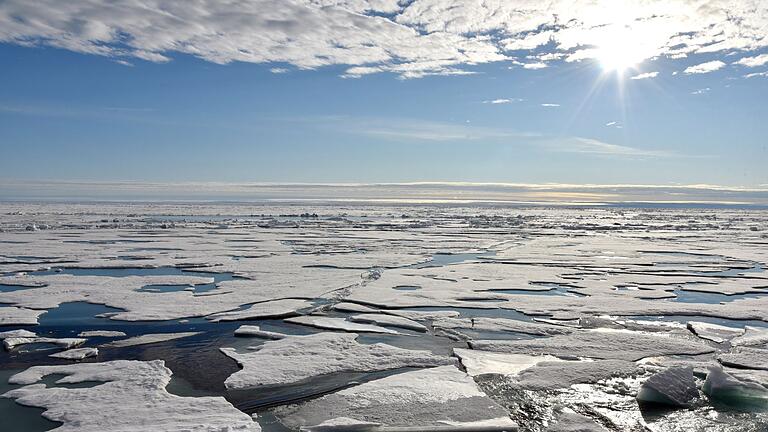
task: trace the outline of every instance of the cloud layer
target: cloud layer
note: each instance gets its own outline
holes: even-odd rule
[[[347,65],[345,76],[356,77],[379,72],[392,72],[409,79],[432,74],[448,75],[472,73],[472,65],[506,60],[530,69],[543,68],[551,61],[579,61],[604,56],[606,52],[629,52],[636,61],[657,57],[681,58],[694,53],[741,52],[746,53],[768,47],[768,2],[761,0],[554,0],[545,2],[534,0],[251,0],[128,0],[109,2],[98,0],[6,0],[0,3],[0,41],[26,45],[46,45],[84,53],[108,56],[125,63],[137,58],[158,63],[168,61],[173,53],[183,53],[221,64],[232,62],[273,63],[300,69],[312,69],[330,65]]]
[[[256,201],[398,203],[503,204],[585,204],[636,203],[735,204],[768,206],[768,188],[762,187],[745,188],[708,185],[627,185],[490,183],[450,182],[301,184],[295,183],[163,183],[135,182],[19,181],[5,180],[0,183],[0,200],[125,200],[142,201],[165,200],[194,201],[203,200],[252,202]]]

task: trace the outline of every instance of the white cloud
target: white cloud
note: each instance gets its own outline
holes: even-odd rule
[[[284,74],[290,72],[290,70],[286,68],[280,68],[277,67],[269,69],[271,70],[269,71],[274,74]]]
[[[659,72],[655,71],[653,72],[642,73],[631,77],[630,79],[635,80],[649,79],[654,78],[658,76]]]
[[[629,1],[553,0],[548,2],[495,0],[234,0],[226,2],[212,0],[124,0],[116,3],[97,0],[7,0],[0,2],[0,41],[25,45],[43,45],[130,61],[135,58],[158,63],[170,61],[175,53],[191,55],[222,65],[230,62],[281,63],[305,70],[331,65],[347,65],[346,77],[359,77],[370,73],[391,72],[408,79],[432,75],[459,75],[471,73],[474,65],[511,59],[521,51],[535,52],[539,60],[523,65],[529,69],[544,67],[546,61],[575,61],[596,59],[607,45],[623,51],[637,62],[658,57],[676,59],[699,53],[752,52],[768,47],[768,2],[756,0],[661,0]]]
[[[768,63],[768,54],[762,54],[757,56],[751,57],[746,57],[742,58],[734,63],[735,64],[744,66],[749,67],[757,67],[762,66]]]
[[[520,102],[524,100],[520,98],[499,98],[501,99],[486,100],[481,103],[488,104],[507,104],[515,102]]]
[[[124,182],[24,181],[4,179],[0,183],[0,197],[14,199],[55,199],[59,197],[67,199],[107,201],[112,200],[130,201],[165,200],[202,202],[213,196],[222,201],[299,201],[305,204],[309,201],[371,202],[440,203],[494,202],[558,204],[581,203],[631,203],[635,202],[743,204],[768,205],[768,184],[751,187],[670,184],[664,185],[632,184],[559,184],[455,182],[365,183],[233,183],[211,182],[161,183],[129,181]]]
[[[691,94],[696,95],[700,95],[708,93],[711,89],[707,87],[707,88],[698,89],[694,91],[691,92]]]
[[[768,71],[766,71],[762,72],[752,73],[744,75],[744,78],[764,77],[768,77]]]
[[[559,107],[562,105],[555,103],[541,103],[543,104],[539,104],[543,107]]]
[[[573,137],[575,138],[565,139],[559,142],[555,143],[556,148],[561,151],[609,156],[640,157],[672,157],[677,155],[671,152],[660,150],[648,150],[625,146],[607,143],[596,139],[579,137]]]
[[[547,63],[541,62],[536,62],[534,63],[526,63],[522,65],[524,69],[535,70],[546,68],[548,67]]]
[[[703,74],[712,72],[720,69],[727,65],[724,62],[717,60],[707,62],[688,67],[684,71],[685,74]]]

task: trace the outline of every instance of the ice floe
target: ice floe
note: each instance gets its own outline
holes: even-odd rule
[[[72,348],[81,345],[88,340],[84,338],[54,338],[34,336],[35,337],[10,337],[3,339],[3,345],[7,350],[11,350],[21,345],[32,344],[53,344],[66,349]]]
[[[506,411],[482,392],[470,377],[452,365],[403,373],[372,381],[337,392],[299,405],[282,407],[275,410],[277,415],[287,427],[297,428],[303,425],[320,425],[327,421],[344,417],[383,424],[381,430],[459,431],[464,430],[516,430],[516,424],[510,420]],[[480,427],[485,422],[485,428]]]
[[[126,333],[121,331],[99,330],[91,330],[89,331],[83,331],[78,334],[79,337],[103,337],[107,338],[120,337],[125,337]]]
[[[2,396],[14,399],[19,404],[44,408],[43,416],[51,420],[64,423],[57,430],[63,432],[93,432],[116,431],[133,432],[158,431],[175,432],[183,430],[206,432],[223,431],[259,432],[261,428],[250,416],[236,409],[222,397],[181,397],[168,393],[165,389],[171,378],[171,372],[160,359],[147,362],[119,360],[104,363],[85,363],[62,366],[35,366],[13,376],[9,382],[26,386],[8,392]],[[67,384],[96,381],[101,383],[88,388],[64,388],[37,383],[47,375],[66,375],[56,383]]]
[[[177,333],[168,333],[146,334],[125,339],[114,341],[102,346],[104,347],[119,348],[163,342],[193,336],[201,333],[199,332],[181,332]]]
[[[715,352],[714,348],[698,342],[676,337],[667,337],[628,331],[579,331],[572,334],[525,340],[485,340],[471,341],[470,344],[473,349],[510,353],[525,354],[548,354],[563,358],[587,357],[601,359],[614,359],[634,361],[649,357],[653,357],[665,355],[693,355]]]
[[[368,345],[356,342],[358,335],[351,333],[326,333],[301,336],[287,336],[283,339],[266,342],[255,351],[241,353],[231,348],[221,348],[222,352],[236,361],[243,369],[230,376],[225,383],[228,389],[245,389],[271,385],[283,385],[295,383],[309,378],[336,372],[370,372],[407,367],[427,367],[445,365],[455,363],[455,359],[434,354],[428,351],[419,351],[403,349],[380,343]]]
[[[283,320],[286,322],[315,327],[322,329],[347,331],[352,332],[363,332],[376,333],[399,334],[399,332],[376,325],[368,324],[362,324],[349,321],[344,318],[319,316],[301,316]]]
[[[654,374],[643,383],[638,392],[637,397],[638,401],[644,402],[682,407],[688,407],[692,405],[699,396],[699,395],[692,367],[671,367],[663,371]]]
[[[745,330],[742,328],[736,328],[703,322],[689,321],[687,324],[688,329],[701,338],[704,339],[710,340],[717,343],[722,343],[744,334]]]
[[[78,348],[72,349],[48,355],[50,357],[71,360],[80,360],[84,359],[98,356],[98,348],[92,347],[88,347],[86,348]]]
[[[262,330],[259,326],[253,325],[242,325],[233,332],[237,336],[250,336],[262,338],[267,339],[273,339],[275,340],[284,338],[286,335],[281,333]]]
[[[360,314],[349,317],[349,320],[356,322],[374,324],[384,326],[397,327],[422,332],[426,332],[427,328],[423,325],[410,319],[402,317],[384,314],[368,313]]]

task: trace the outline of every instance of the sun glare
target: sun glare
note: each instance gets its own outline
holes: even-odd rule
[[[631,31],[628,27],[620,26],[616,26],[605,31],[597,48],[596,57],[605,71],[610,72],[615,72],[620,74],[633,67],[638,65],[643,59],[639,52],[635,39]]]

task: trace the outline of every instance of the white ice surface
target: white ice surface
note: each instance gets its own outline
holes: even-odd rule
[[[258,350],[241,353],[231,348],[221,348],[222,352],[239,363],[243,368],[229,377],[225,383],[228,389],[244,389],[270,385],[283,385],[295,383],[306,379],[336,372],[369,372],[408,367],[428,367],[455,363],[455,359],[445,356],[436,355],[428,351],[407,350],[380,343],[370,345],[358,343],[356,333],[331,333],[327,332],[303,336],[287,336],[283,339],[265,342]]]
[[[3,396],[15,399],[19,404],[44,408],[43,416],[51,420],[63,422],[56,432],[103,432],[110,431],[133,432],[177,432],[181,431],[202,432],[257,432],[261,430],[251,417],[235,408],[222,397],[181,397],[170,394],[165,389],[171,378],[171,372],[160,359],[149,362],[118,360],[104,363],[85,363],[62,366],[36,366],[13,376],[9,382],[26,386],[8,392]],[[77,388],[49,387],[39,382],[46,375],[65,374],[57,383],[67,384],[94,381],[103,383],[87,388]]]

